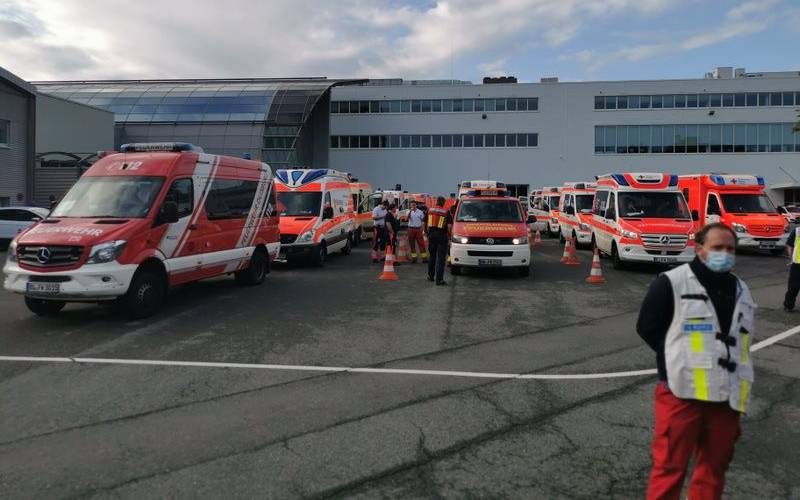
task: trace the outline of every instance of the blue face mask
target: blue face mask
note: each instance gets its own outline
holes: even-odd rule
[[[705,265],[712,271],[718,273],[727,272],[731,270],[735,263],[735,255],[724,251],[708,251],[706,255]]]

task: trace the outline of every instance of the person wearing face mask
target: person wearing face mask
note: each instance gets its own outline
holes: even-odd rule
[[[784,300],[783,307],[785,312],[794,312],[797,297],[800,292],[800,227],[796,227],[787,240],[786,246],[787,252],[790,258],[790,268],[787,289]]]
[[[695,467],[690,482],[688,498],[721,499],[725,481],[725,473],[733,456],[735,442],[740,435],[739,418],[747,409],[754,377],[750,347],[753,341],[756,306],[746,284],[730,272],[735,262],[736,234],[721,222],[702,227],[695,235],[696,258],[661,275],[653,281],[643,301],[637,323],[637,333],[656,353],[659,380],[655,393],[655,431],[651,450],[653,462],[647,493],[647,499],[679,499],[690,458],[695,456]]]

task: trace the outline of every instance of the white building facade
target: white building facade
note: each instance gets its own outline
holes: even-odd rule
[[[592,180],[595,175],[613,171],[655,171],[682,174],[702,172],[750,173],[764,176],[769,184],[786,183],[790,186],[800,185],[800,133],[793,133],[800,106],[800,72],[752,73],[722,67],[702,79],[652,81],[562,82],[483,84],[374,81],[364,85],[333,88],[331,101],[330,154],[331,167],[349,172],[376,187],[392,188],[397,184],[412,192],[453,193],[459,180],[491,178],[508,182],[521,195],[544,185],[559,185],[566,181]],[[783,189],[787,202],[800,201],[800,190]]]

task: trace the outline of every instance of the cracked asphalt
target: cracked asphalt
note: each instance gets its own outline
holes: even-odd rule
[[[590,380],[511,380],[423,375],[256,370],[227,368],[0,362],[0,498],[545,498],[642,498],[649,472],[654,376]],[[148,321],[124,322],[109,307],[70,305],[56,318],[36,318],[25,309],[21,298],[0,291],[0,356],[54,356],[398,368],[506,373],[594,373],[654,368],[654,356],[634,332],[640,299],[658,270],[649,268],[615,271],[603,260],[607,286],[585,285],[592,255],[581,250],[582,266],[571,269],[558,263],[562,249],[553,239],[534,251],[534,268],[530,278],[482,272],[447,278],[449,287],[430,287],[421,264],[399,266],[399,282],[377,282],[380,267],[368,263],[368,252],[363,246],[347,257],[333,256],[323,268],[277,266],[260,288],[240,288],[230,279],[215,279],[176,288],[162,313]],[[757,352],[753,410],[743,421],[743,430],[728,477],[725,498],[800,498],[800,338],[799,334]],[[783,313],[780,306],[788,269],[784,258],[746,254],[738,256],[737,272],[749,283],[759,304],[757,337],[762,339],[796,326],[800,316]]]

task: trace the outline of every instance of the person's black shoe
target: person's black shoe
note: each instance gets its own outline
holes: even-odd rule
[[[789,313],[795,313],[794,308],[791,308],[784,306],[783,307],[784,312]]]
[[[434,278],[430,276],[427,276],[427,280],[433,282],[434,280]]]
[[[438,286],[442,286],[447,285],[447,282],[445,281],[440,281],[436,282],[437,287]]]

